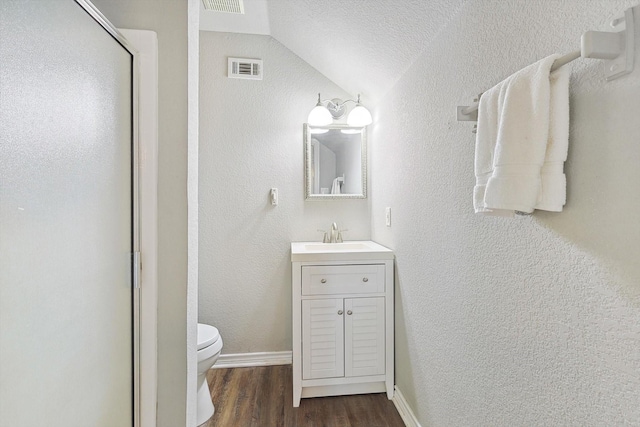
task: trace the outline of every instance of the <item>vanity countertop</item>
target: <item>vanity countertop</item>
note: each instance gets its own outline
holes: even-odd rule
[[[360,260],[371,260],[394,259],[394,254],[392,250],[377,243],[372,241],[346,241],[342,243],[302,242],[291,242],[291,261],[337,261]]]

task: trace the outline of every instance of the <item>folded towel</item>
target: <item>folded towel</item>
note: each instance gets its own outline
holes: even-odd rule
[[[517,72],[483,94],[479,105],[475,163],[476,185],[474,189],[474,208],[477,214],[511,216],[516,211],[531,213],[536,207],[542,194],[541,177],[541,170],[545,161],[550,128],[551,100],[550,68],[559,55],[552,55]],[[549,194],[558,194],[556,187],[559,182],[557,170],[552,165],[567,158],[565,153],[562,158],[562,144],[559,143],[549,161]],[[556,80],[564,82],[564,73]],[[558,105],[562,103],[560,95],[557,100]],[[568,105],[567,107],[567,127],[568,125]],[[558,126],[558,136],[562,126]]]
[[[340,180],[341,182],[342,178],[335,178],[333,181],[332,187],[331,190],[331,194],[341,194],[341,189]]]
[[[476,138],[475,157],[475,165],[476,185],[474,189],[474,209],[476,213],[484,215],[497,216],[513,216],[515,211],[511,210],[489,208],[485,203],[485,197],[487,182],[493,173],[494,167],[494,153],[498,137],[498,132],[500,121],[501,106],[504,98],[508,81],[503,81],[487,91],[481,96],[478,110],[478,121]]]
[[[569,128],[569,89],[570,71],[568,67],[561,67],[550,75],[550,127],[544,163],[541,170],[541,191],[536,208],[541,210],[561,212],[566,202],[566,178],[563,170],[568,152]]]

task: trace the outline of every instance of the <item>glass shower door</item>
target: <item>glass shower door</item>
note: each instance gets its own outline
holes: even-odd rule
[[[134,242],[132,149],[133,145],[132,80],[133,56],[73,0],[39,1],[11,0],[0,2],[0,426],[95,426],[116,427],[133,425],[133,316],[131,256]]]

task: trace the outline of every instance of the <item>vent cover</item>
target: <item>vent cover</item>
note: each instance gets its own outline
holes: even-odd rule
[[[218,12],[232,13],[239,14],[245,14],[244,9],[243,0],[202,0],[203,5],[205,10],[209,11]]]
[[[228,61],[228,77],[231,78],[262,80],[263,74],[263,61],[258,59],[230,58],[229,56]]]

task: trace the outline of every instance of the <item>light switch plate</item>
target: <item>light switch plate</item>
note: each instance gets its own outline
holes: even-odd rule
[[[391,207],[386,207],[385,212],[385,219],[386,225],[387,227],[391,227]]]

